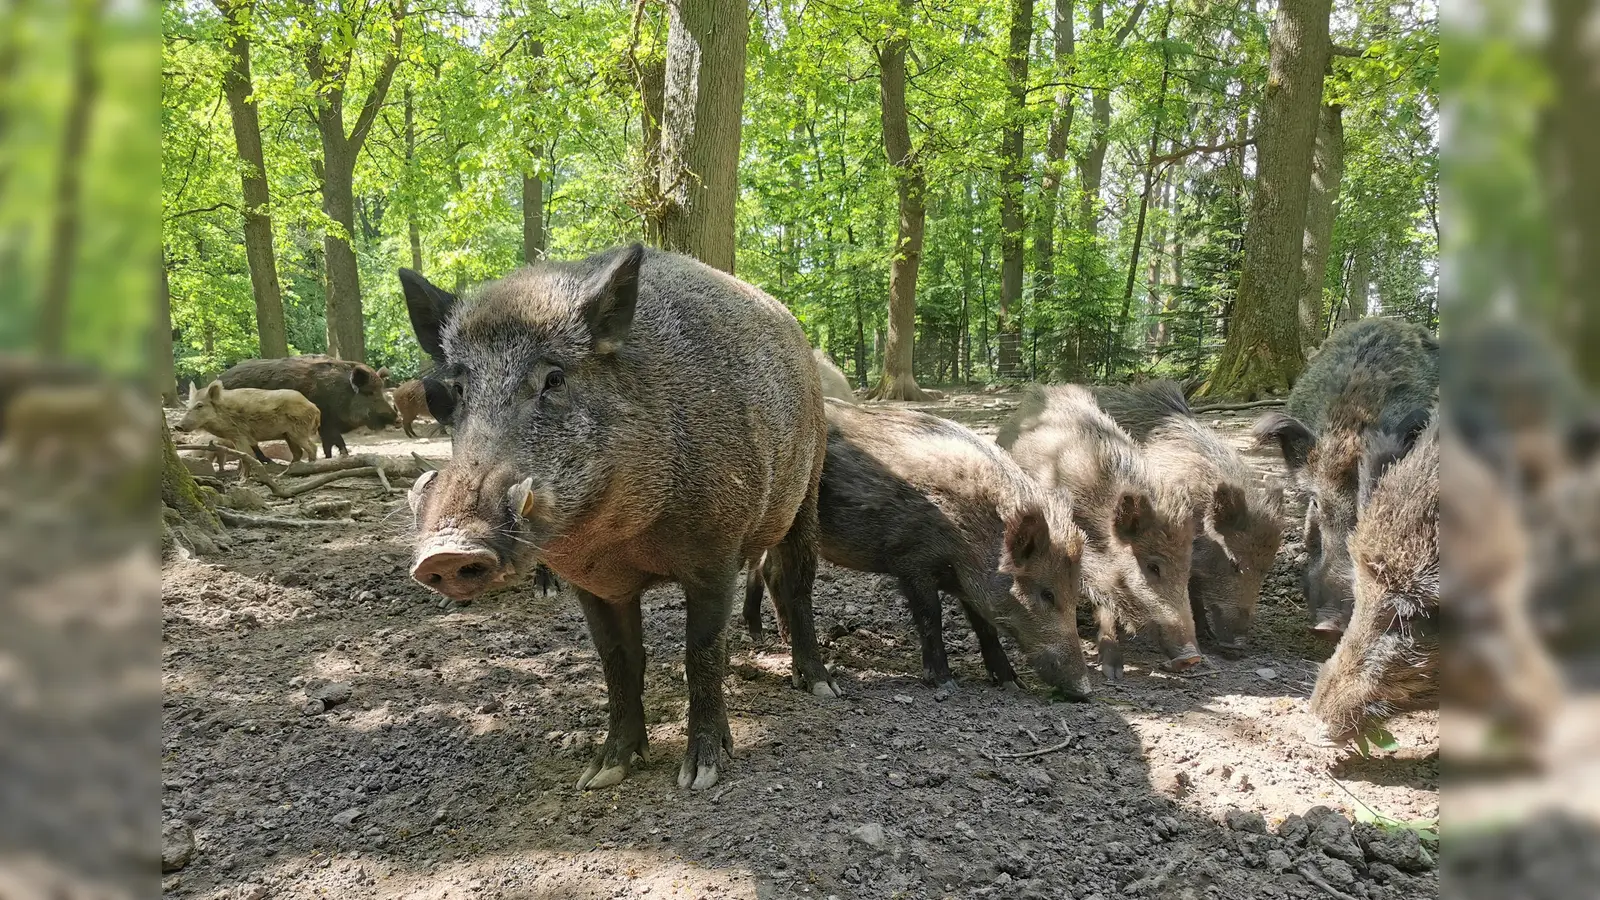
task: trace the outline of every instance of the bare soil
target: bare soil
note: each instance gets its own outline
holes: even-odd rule
[[[606,732],[605,683],[579,609],[569,596],[520,587],[450,610],[406,577],[412,526],[401,483],[387,494],[372,479],[347,478],[293,501],[272,501],[264,514],[296,517],[308,501],[350,499],[356,524],[234,530],[224,556],[171,560],[163,567],[163,817],[176,844],[195,839],[193,858],[164,882],[168,897],[499,898],[726,897],[1407,898],[1438,895],[1437,875],[1406,832],[1348,826],[1360,804],[1399,821],[1438,816],[1438,715],[1416,714],[1392,723],[1401,748],[1367,759],[1309,745],[1308,695],[1327,648],[1309,636],[1297,578],[1304,556],[1294,526],[1268,581],[1247,658],[1211,660],[1195,678],[1162,674],[1154,645],[1132,642],[1123,684],[1102,685],[1092,703],[1053,703],[1039,684],[1011,692],[989,685],[964,618],[945,616],[959,690],[947,695],[919,682],[918,644],[902,600],[888,581],[823,565],[815,592],[816,619],[844,698],[824,701],[790,687],[787,648],[754,644],[732,626],[727,696],[737,755],[716,787],[698,794],[676,788],[687,700],[682,667],[683,596],[675,587],[646,595],[646,694],[653,760],[616,788],[580,794],[573,786]],[[918,405],[992,434],[1018,397],[989,392]],[[349,435],[353,452],[447,458],[449,438],[409,440],[393,432]],[[1249,413],[1207,417],[1243,448]],[[1262,474],[1280,473],[1275,457],[1251,453]]]

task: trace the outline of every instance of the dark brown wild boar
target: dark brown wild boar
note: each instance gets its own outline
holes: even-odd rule
[[[1310,559],[1302,582],[1314,633],[1335,640],[1349,619],[1353,600],[1348,539],[1357,523],[1359,470],[1368,433],[1386,433],[1408,442],[1426,423],[1438,393],[1438,342],[1422,327],[1390,319],[1365,319],[1339,329],[1324,344],[1292,389],[1284,412],[1268,413],[1259,419],[1253,431],[1260,442],[1276,442],[1290,472],[1310,495],[1303,534]]]
[[[349,453],[342,434],[361,427],[379,430],[398,422],[398,415],[385,394],[386,369],[375,371],[364,364],[324,356],[309,355],[285,358],[249,360],[240,363],[218,376],[224,387],[298,391],[317,406],[321,414],[319,433],[325,457],[331,457],[336,447],[343,456]]]
[[[1151,625],[1172,669],[1184,669],[1204,660],[1196,648],[1195,627],[1187,590],[1197,518],[1186,484],[1147,466],[1132,438],[1098,407],[1090,390],[1079,386],[1035,387],[999,432],[998,441],[1039,485],[1048,490],[1065,490],[1071,498],[1075,520],[1086,535],[1083,561],[1085,590],[1096,606],[1102,671],[1109,681],[1121,678],[1122,658],[1117,624]]]
[[[1283,534],[1282,488],[1267,489],[1239,453],[1193,415],[1177,382],[1158,380],[1134,386],[1097,388],[1094,393],[1102,409],[1140,442],[1147,467],[1176,474],[1190,489],[1190,502],[1198,509],[1208,509],[1203,526],[1197,529],[1188,588],[1195,625],[1202,638],[1211,637],[1222,651],[1232,655],[1243,651],[1264,580],[1276,558]]]
[[[997,628],[1013,638],[1041,680],[1071,699],[1086,699],[1091,691],[1076,624],[1076,610],[1082,590],[1082,532],[1072,521],[1070,500],[1062,493],[1039,489],[1008,456],[989,441],[958,424],[921,412],[889,409],[867,410],[831,398],[826,404],[829,432],[819,503],[821,557],[844,568],[895,576],[906,598],[921,641],[924,681],[953,688],[943,637],[941,591],[956,598],[974,630],[987,671],[997,683],[1014,683],[1017,677],[999,641]],[[753,635],[760,635],[760,580],[753,566],[747,585],[746,622]]]
[[[1355,598],[1350,624],[1329,660],[1322,665],[1311,700],[1311,710],[1319,721],[1318,742],[1341,745],[1399,712],[1437,707],[1439,696],[1440,598],[1440,450],[1437,426],[1431,426],[1417,440],[1414,449],[1393,463],[1401,445],[1391,435],[1375,434],[1367,443],[1367,496],[1349,543]]]
[[[723,695],[726,629],[742,565],[770,550],[767,573],[792,631],[793,682],[820,695],[836,695],[818,650],[810,605],[816,561],[817,491],[827,444],[816,362],[797,320],[776,300],[745,283],[684,256],[647,250],[636,243],[571,262],[540,262],[484,286],[460,302],[411,271],[401,276],[418,341],[441,365],[432,376],[452,394],[453,457],[444,469],[422,475],[411,493],[419,533],[411,575],[430,589],[456,599],[517,582],[543,561],[574,589],[606,672],[611,730],[577,787],[594,790],[621,782],[648,745],[643,705],[644,657],[640,597],[651,586],[678,582],[686,594],[686,670],[689,694],[688,745],[677,783],[697,790],[716,784],[731,737]]]

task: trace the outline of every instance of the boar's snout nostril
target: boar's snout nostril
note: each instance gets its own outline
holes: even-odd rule
[[[415,564],[412,571],[412,578],[430,589],[455,599],[463,599],[475,596],[494,584],[501,571],[501,563],[492,551],[480,549],[439,551],[426,555]]]

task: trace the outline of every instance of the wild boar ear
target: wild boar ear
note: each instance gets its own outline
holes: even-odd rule
[[[1031,505],[1007,515],[1005,527],[1002,570],[1012,573],[1019,572],[1048,553],[1050,541],[1050,531],[1048,521],[1042,509]]]
[[[190,382],[188,396],[188,400],[192,403],[198,398],[199,392],[198,385],[194,382]]]
[[[382,367],[377,370],[376,375],[380,382],[386,382],[390,374],[387,367]]]
[[[364,366],[357,366],[352,368],[349,378],[350,383],[353,391],[359,393],[369,384],[373,381],[374,375],[371,370]]]
[[[1366,435],[1365,448],[1358,469],[1357,509],[1364,509],[1382,476],[1391,466],[1405,455],[1409,448],[1405,435],[1385,432],[1376,432]]]
[[[1272,412],[1262,416],[1253,428],[1253,436],[1259,445],[1275,441],[1279,447],[1286,464],[1291,472],[1296,472],[1304,466],[1316,442],[1316,437],[1310,429],[1298,420],[1284,413]]]
[[[1123,494],[1114,510],[1113,527],[1118,538],[1126,543],[1133,543],[1150,528],[1153,522],[1154,512],[1153,506],[1148,496],[1142,493],[1129,491]]]
[[[430,414],[439,424],[447,427],[453,424],[456,398],[449,384],[431,376],[423,376],[422,385],[426,405]]]
[[[1213,492],[1211,508],[1212,525],[1220,532],[1236,532],[1245,530],[1248,520],[1248,504],[1244,491],[1236,484],[1222,482],[1217,485]]]
[[[635,314],[638,294],[639,272],[644,253],[644,245],[636,243],[612,254],[611,258],[603,261],[598,272],[593,275],[585,287],[581,311],[591,336],[593,352],[603,354],[615,352],[625,342]]]
[[[224,388],[219,379],[209,384],[206,390],[206,398],[213,402],[220,401]]]
[[[418,272],[401,267],[399,274],[408,311],[414,332],[422,349],[437,362],[443,365],[446,361],[442,345],[442,328],[449,319],[457,300],[456,296],[434,285]]]

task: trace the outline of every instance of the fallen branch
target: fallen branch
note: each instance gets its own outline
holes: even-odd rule
[[[281,487],[281,497],[288,498],[299,496],[338,480],[351,477],[371,475],[382,470],[376,467],[364,467],[339,470],[324,474],[314,478],[310,478],[289,487]]]
[[[1235,411],[1284,405],[1285,399],[1269,399],[1256,401],[1239,403],[1223,403],[1209,404],[1192,407],[1192,411],[1196,413],[1223,411]]]
[[[250,515],[223,509],[213,510],[224,524],[234,527],[264,527],[269,528],[286,527],[290,528],[335,525],[355,525],[354,519],[314,520]]]
[[[1012,753],[992,752],[985,751],[984,755],[993,760],[997,761],[1001,759],[1020,759],[1040,756],[1066,749],[1074,742],[1076,735],[1069,735],[1066,739],[1057,744],[1029,751]]]
[[[1329,884],[1308,864],[1302,864],[1298,870],[1300,875],[1312,884],[1320,888],[1329,895],[1340,900],[1356,900],[1352,896],[1341,891]]]
[[[375,473],[382,486],[384,493],[388,494],[394,491],[389,481],[384,466],[379,466],[375,468]]]

